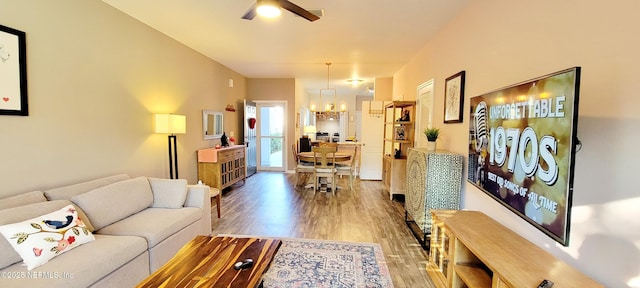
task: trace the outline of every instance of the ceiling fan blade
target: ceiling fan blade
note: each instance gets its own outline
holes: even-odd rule
[[[310,21],[314,21],[320,19],[318,16],[295,4],[294,4],[287,0],[280,0],[281,7],[293,13]]]
[[[247,20],[252,20],[257,14],[256,7],[256,3],[254,3],[241,18]]]

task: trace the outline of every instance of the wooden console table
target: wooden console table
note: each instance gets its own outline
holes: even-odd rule
[[[202,149],[197,151],[198,165],[198,179],[208,186],[220,189],[220,191],[240,181],[244,181],[246,177],[245,152],[245,145],[235,145],[233,146],[218,149],[212,148]]]
[[[554,287],[604,287],[579,271],[479,211],[451,210],[431,210],[432,220],[431,245],[427,268],[427,272],[437,287],[505,288],[512,287],[537,287],[545,278],[555,283]]]
[[[276,239],[267,239],[200,236],[195,238],[180,249],[176,255],[159,269],[138,285],[137,287],[257,287],[262,284],[262,276],[268,269],[276,253],[281,245],[281,241]],[[253,267],[239,270],[234,269],[234,264],[248,258],[254,260]]]

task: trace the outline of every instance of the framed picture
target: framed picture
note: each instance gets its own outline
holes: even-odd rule
[[[405,127],[406,126],[396,126],[398,127],[394,127],[394,140],[406,140]]]
[[[465,74],[465,70],[458,73],[447,78],[445,82],[444,116],[444,123],[461,123],[463,119],[463,108],[464,94]]]
[[[0,115],[9,115],[28,116],[26,72],[26,48],[25,33],[5,26],[0,25]]]

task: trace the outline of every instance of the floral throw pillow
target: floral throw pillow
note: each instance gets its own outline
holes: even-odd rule
[[[56,256],[82,244],[95,240],[94,236],[85,226],[82,220],[78,217],[78,213],[72,204],[60,209],[60,210],[28,220],[22,222],[9,224],[0,226],[0,232],[7,240],[21,257],[27,266],[28,271],[46,263]]]

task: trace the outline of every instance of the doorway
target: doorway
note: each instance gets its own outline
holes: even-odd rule
[[[285,101],[260,101],[256,100],[258,129],[257,134],[257,156],[258,160],[257,167],[258,171],[272,171],[285,172],[286,144],[286,116],[287,106]]]
[[[433,111],[434,101],[433,97],[434,85],[434,80],[432,79],[421,84],[417,88],[417,103],[416,135],[423,135],[424,129],[433,127]],[[427,141],[426,137],[420,136],[416,136],[415,147],[427,147]]]
[[[256,103],[250,100],[244,99],[244,142],[246,146],[246,176],[249,177],[257,172],[257,134],[255,125],[257,118],[257,110]]]

